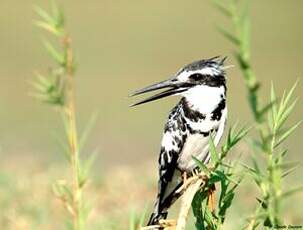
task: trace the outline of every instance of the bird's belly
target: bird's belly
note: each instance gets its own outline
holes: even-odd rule
[[[178,167],[181,171],[185,171],[189,172],[193,170],[196,166],[196,165],[193,159],[193,156],[200,160],[201,161],[206,164],[208,160],[208,150],[209,136],[205,136],[202,134],[193,134],[188,136],[178,159]]]

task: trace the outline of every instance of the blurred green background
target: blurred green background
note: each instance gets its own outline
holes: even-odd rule
[[[129,1],[115,0],[104,0],[76,1],[66,0],[58,2],[64,9],[76,54],[78,65],[77,80],[77,104],[79,130],[83,130],[92,113],[98,112],[99,116],[95,127],[82,154],[89,155],[97,146],[99,153],[87,195],[87,199],[92,201],[94,208],[89,218],[89,229],[127,229],[127,222],[130,211],[140,212],[146,204],[151,207],[156,189],[157,161],[163,125],[168,112],[178,99],[172,98],[132,109],[127,106],[134,101],[127,96],[133,90],[168,77],[175,73],[180,67],[194,60],[220,55],[229,55],[228,64],[236,64],[233,55],[233,47],[216,31],[216,25],[229,27],[229,23],[215,10],[209,1],[203,0],[182,1],[178,0],[135,0]],[[0,4],[0,80],[0,226],[4,229],[63,229],[64,212],[58,202],[51,194],[51,183],[58,179],[67,177],[69,172],[54,136],[63,137],[63,131],[59,116],[48,107],[39,103],[29,96],[31,89],[29,84],[36,70],[45,70],[52,64],[41,44],[44,34],[33,26],[33,20],[37,18],[33,10],[33,5],[39,5],[47,10],[51,7],[49,1],[13,0],[2,0]],[[255,70],[262,83],[262,95],[267,98],[271,80],[280,94],[297,80],[302,77],[303,60],[302,56],[303,46],[303,2],[299,0],[253,0],[251,4],[252,30],[252,59]],[[246,101],[246,95],[241,76],[237,67],[228,70],[228,90],[229,124],[238,121],[242,124],[248,124],[252,121]],[[254,206],[256,194],[248,186],[241,188],[237,201],[237,207],[232,209],[226,228],[235,229],[243,222]],[[290,224],[303,224],[303,198],[298,195],[285,204],[285,221]],[[302,162],[302,139],[303,131],[300,127],[288,142],[290,150],[289,159]],[[302,166],[285,183],[294,184],[302,184]],[[303,109],[301,98],[291,121],[302,119]],[[244,143],[237,152],[243,152],[243,161],[249,161],[249,150]],[[297,89],[297,95],[302,98],[302,82]]]

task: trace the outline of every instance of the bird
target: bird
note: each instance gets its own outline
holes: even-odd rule
[[[146,226],[159,225],[159,220],[165,220],[168,214],[168,210],[172,205],[182,194],[178,189],[184,184],[184,180],[183,175],[191,175],[197,167],[194,157],[204,164],[208,164],[210,160],[209,145],[210,136],[213,137],[213,143],[217,146],[223,134],[227,118],[226,91],[227,93],[226,80],[226,69],[231,66],[223,66],[227,57],[216,56],[208,59],[204,59],[193,62],[181,68],[178,72],[168,79],[133,92],[130,96],[135,96],[157,90],[167,89],[163,91],[131,105],[133,107],[170,96],[181,96],[180,100],[170,112],[166,123],[165,123],[158,162],[159,166],[159,171],[158,190],[154,209]]]

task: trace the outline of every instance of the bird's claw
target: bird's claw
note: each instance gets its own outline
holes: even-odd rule
[[[192,175],[197,177],[201,175],[201,172],[196,168],[192,170]]]
[[[162,219],[160,220],[159,221],[159,225],[156,225],[148,226],[140,228],[140,230],[160,230],[158,229],[165,230],[175,230],[177,221],[173,219]]]
[[[191,173],[191,175],[188,179],[188,176],[186,172],[184,172],[182,176],[183,180],[183,183],[181,187],[177,189],[176,193],[180,193],[185,190],[186,190],[189,185],[196,181],[200,179],[205,180],[207,179],[205,175],[203,174],[198,170],[193,170]]]
[[[187,172],[183,172],[182,176],[183,182],[184,185],[186,183],[188,179]]]
[[[163,219],[159,221],[160,226],[165,230],[174,230],[176,228],[176,224],[177,224],[176,220],[172,219],[167,219],[165,220]]]

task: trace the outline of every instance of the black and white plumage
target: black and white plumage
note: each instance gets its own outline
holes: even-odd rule
[[[225,58],[222,59],[216,58],[207,59],[194,62],[184,67],[172,78],[137,91],[132,95],[136,95],[164,88],[170,88],[162,92],[133,105],[133,106],[141,104],[171,95],[179,95],[182,97],[178,104],[171,110],[166,123],[162,140],[159,158],[159,178],[157,199],[155,205],[154,210],[147,225],[158,224],[160,219],[165,219],[167,216],[167,210],[181,194],[176,192],[183,184],[182,174],[185,172],[190,174],[196,167],[193,157],[194,156],[206,164],[210,161],[209,147],[209,137],[211,134],[214,138],[214,144],[217,145],[223,133],[227,115],[226,100],[226,83],[224,67],[223,65]]]

